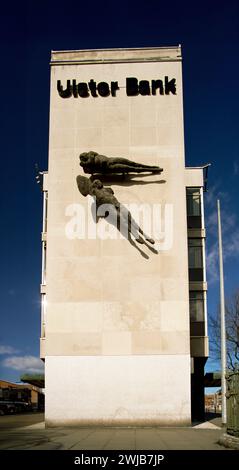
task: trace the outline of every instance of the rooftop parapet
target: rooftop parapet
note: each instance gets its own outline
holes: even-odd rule
[[[71,64],[103,63],[108,63],[139,62],[147,62],[170,61],[182,61],[181,49],[181,45],[177,45],[179,46],[143,48],[129,48],[101,49],[61,51],[51,51],[51,65],[66,64],[73,63]]]

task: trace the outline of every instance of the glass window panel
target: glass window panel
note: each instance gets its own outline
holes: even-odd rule
[[[201,214],[201,205],[200,192],[200,188],[187,188],[187,215],[190,216],[200,216]]]
[[[202,239],[200,238],[189,238],[188,241],[188,245],[193,247],[200,246],[201,248],[202,244]]]
[[[200,322],[204,321],[204,299],[203,292],[190,292],[190,319],[191,321]]]
[[[202,244],[202,239],[198,238],[189,238],[188,241],[188,252],[189,264],[189,268],[201,268],[203,267]]]
[[[199,194],[200,196],[200,188],[198,187],[187,187],[186,190],[187,190],[187,194]]]
[[[202,247],[189,247],[189,268],[201,268],[203,267],[202,258]]]

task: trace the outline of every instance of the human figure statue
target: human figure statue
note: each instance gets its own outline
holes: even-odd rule
[[[164,170],[157,166],[153,166],[142,164],[129,160],[125,158],[117,157],[108,157],[97,153],[93,151],[89,151],[80,154],[80,165],[83,169],[85,173],[92,174],[97,173],[106,174],[119,173],[123,173],[123,174],[132,172],[137,173],[149,172],[154,173],[160,173]]]
[[[101,205],[106,204],[110,206],[110,211],[111,215],[116,216],[112,218],[117,221],[117,227],[121,231],[126,229],[127,231],[126,235],[130,238],[131,233],[136,241],[141,244],[148,242],[154,245],[155,241],[153,239],[146,235],[132,217],[131,214],[125,206],[121,204],[114,195],[114,191],[110,188],[104,187],[102,183],[99,179],[94,180],[93,182],[89,179],[83,176],[79,175],[77,178],[77,184],[79,190],[83,196],[91,195],[91,196],[95,197],[96,205],[97,210]],[[104,217],[108,217],[110,212],[106,210]]]

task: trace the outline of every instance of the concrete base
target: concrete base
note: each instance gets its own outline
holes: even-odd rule
[[[236,449],[234,450],[239,450],[239,437],[237,437],[230,435],[226,433],[224,433],[220,438],[218,442],[221,445],[227,448]]]
[[[45,361],[46,401],[46,408],[45,417],[47,426],[86,426],[91,425],[102,426],[186,426],[191,424],[190,405],[190,355],[148,355],[146,356],[47,356]]]

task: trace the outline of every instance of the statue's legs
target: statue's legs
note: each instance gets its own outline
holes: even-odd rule
[[[124,173],[131,172],[141,173],[146,171],[153,172],[160,172],[163,170],[162,169],[156,166],[142,165],[136,164],[110,163],[108,167],[108,171]]]
[[[145,237],[146,241],[147,241],[152,244],[155,244],[155,241],[153,239],[143,232],[143,231],[139,226],[139,232]]]
[[[143,231],[132,217],[130,212],[122,205],[120,205],[120,209],[118,212],[118,228],[123,235],[127,238],[131,238],[130,237],[131,234],[139,244],[145,244],[145,240],[152,244],[156,243],[153,239],[146,234]]]
[[[110,158],[109,161],[109,165],[115,165],[119,164],[120,165],[124,165],[132,167],[143,168],[160,168],[156,166],[153,166],[147,165],[132,161],[128,159],[119,157],[120,158]]]
[[[141,236],[139,234],[143,235],[146,241],[147,241],[152,244],[156,243],[155,242],[153,239],[146,234],[144,232],[140,227],[134,220],[131,216],[130,212],[129,215],[130,218],[129,223],[129,230],[135,238],[139,243],[145,243],[145,242]]]

